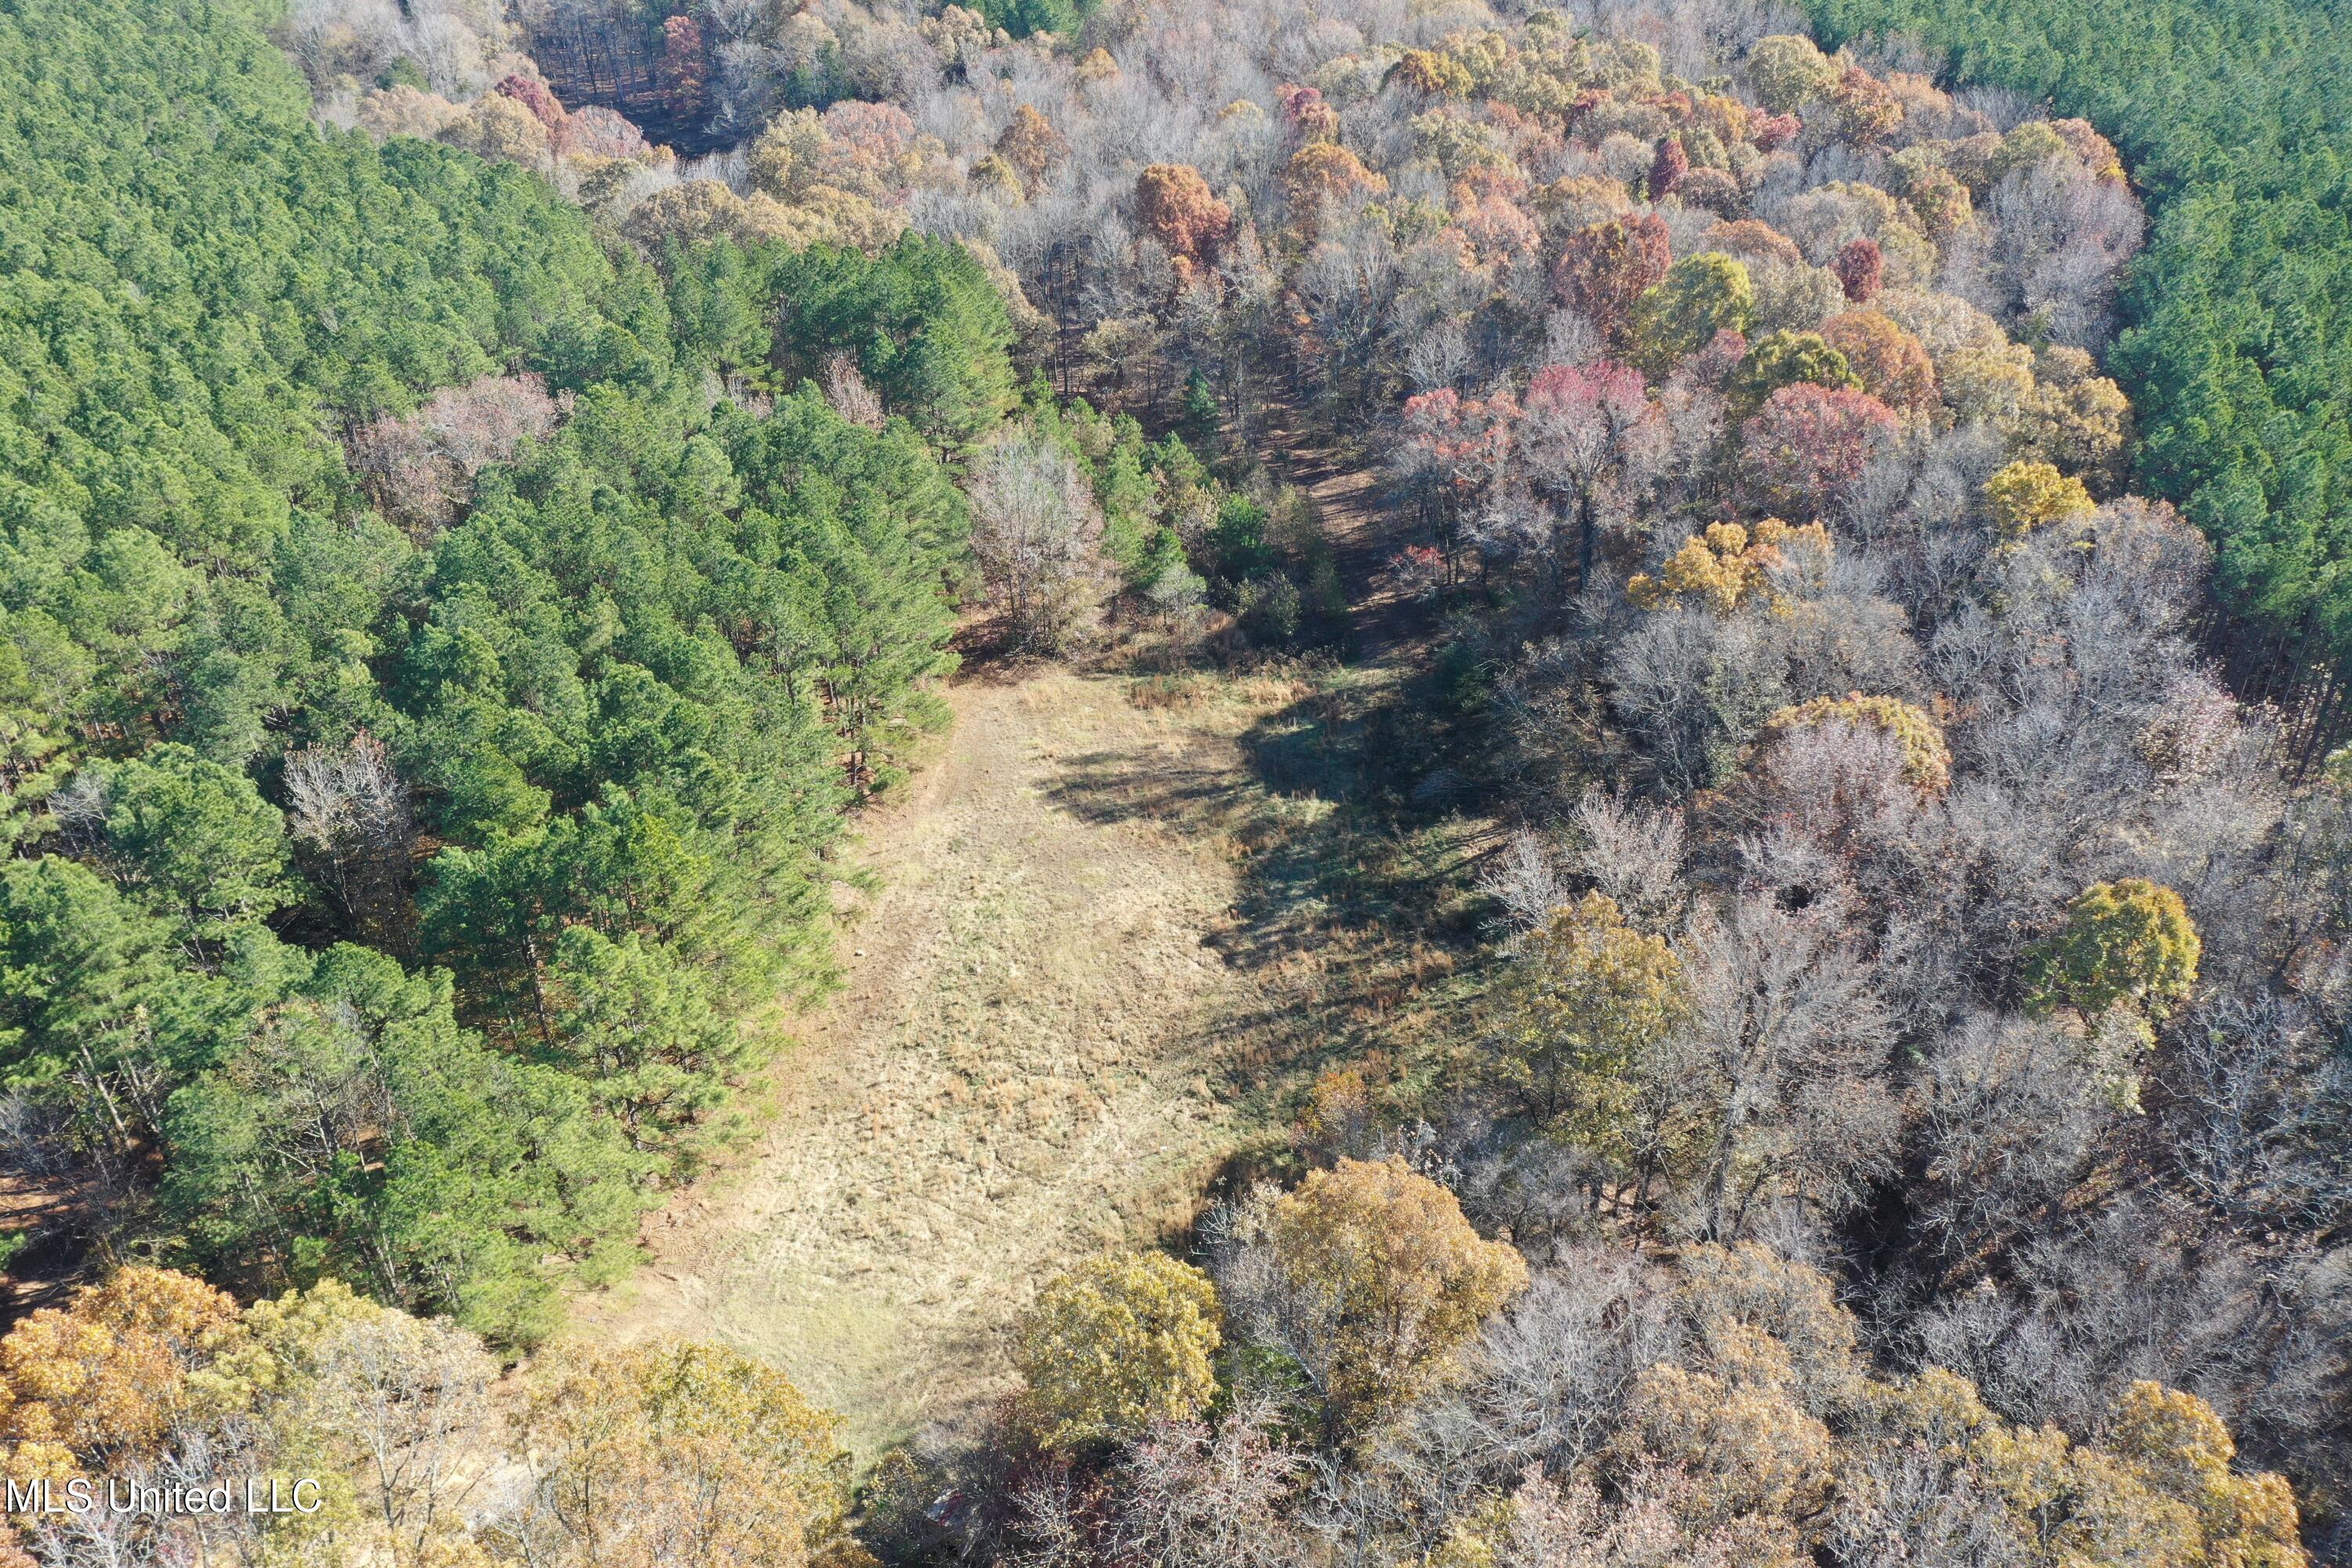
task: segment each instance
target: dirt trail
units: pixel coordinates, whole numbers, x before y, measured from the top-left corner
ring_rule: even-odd
[[[1388,565],[1404,541],[1400,520],[1388,504],[1379,471],[1358,454],[1286,410],[1261,447],[1276,476],[1303,489],[1313,500],[1324,535],[1329,542],[1349,607],[1349,661],[1362,667],[1395,664],[1410,645],[1425,640],[1433,619],[1427,607],[1407,595]]]
[[[1213,827],[1215,804],[1250,787],[1235,739],[1250,716],[1233,700],[1148,711],[1132,703],[1128,681],[1051,670],[1007,685],[971,679],[949,693],[956,719],[944,755],[919,773],[908,799],[868,820],[859,860],[884,879],[841,940],[845,986],[819,1011],[793,1021],[771,1104],[751,1107],[764,1131],[725,1171],[683,1194],[647,1226],[654,1264],[625,1288],[577,1303],[573,1333],[612,1342],[672,1333],[720,1339],[779,1364],[814,1399],[845,1414],[861,1462],[927,1420],[957,1418],[1007,1385],[1003,1331],[1029,1294],[1060,1262],[1125,1237],[1149,1237],[1184,1219],[1209,1170],[1245,1131],[1211,1094],[1220,1021],[1250,1010],[1254,980],[1225,966],[1210,942],[1229,926],[1238,889],[1234,858]]]

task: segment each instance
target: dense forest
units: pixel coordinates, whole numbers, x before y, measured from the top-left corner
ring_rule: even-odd
[[[2343,163],[2352,121],[2332,84],[2352,68],[2352,36],[2340,8],[2281,0],[2223,6],[2110,5],[2086,0],[1992,5],[1825,0],[1812,11],[1834,37],[1894,33],[1949,52],[1956,70],[2089,115],[2118,139],[2156,205],[2157,223],[2125,302],[2131,321],[2116,356],[2143,425],[2138,471],[2151,492],[2177,501],[2216,542],[2221,585],[2242,623],[2230,661],[2232,677],[2256,692],[2307,704],[2312,746],[2339,735],[2344,698],[2336,674],[2347,651],[2347,608],[2341,587],[2352,443],[2342,391],[2352,379],[2339,311],[2352,262],[2352,226]]]
[[[9,860],[4,904],[11,1142],[82,1187],[108,1249],[163,1250],[251,1292],[334,1275],[518,1342],[544,1332],[551,1253],[594,1271],[625,1252],[643,1194],[752,1064],[738,1015],[819,978],[820,861],[845,802],[886,772],[946,654],[966,507],[941,462],[1012,404],[1004,307],[964,253],[914,238],[879,254],[710,252],[658,268],[596,240],[579,211],[525,170],[418,141],[314,130],[307,94],[253,19],[125,6],[37,9],[10,17],[8,504]],[[872,364],[905,415],[855,426],[792,375],[780,396],[714,404],[705,382],[822,354],[838,342]],[[786,286],[808,301],[787,325],[758,303]]]
[[[2271,1568],[2352,1559],[2352,764],[2336,736],[2345,368],[2330,289],[2346,257],[2337,17],[2273,0],[2122,14],[2098,0],[1822,0],[1819,23],[1761,0],[1303,6],[1281,0],[916,6],[616,0],[24,0],[0,7],[1,538],[0,1189],[17,1317],[0,1342],[0,1462],[11,1481],[319,1479],[314,1513],[11,1518],[0,1563],[1327,1565]],[[1185,681],[1296,684],[1324,771],[1276,780],[1304,827],[1262,858],[1341,928],[1416,943],[1415,984],[1305,1052],[1279,1119],[1168,1234],[1068,1258],[993,1341],[1004,1396],[877,1458],[735,1333],[611,1344],[565,1331],[567,1306],[630,1279],[651,1214],[757,1133],[797,1010],[833,987],[848,838],[943,743],[954,678],[1018,682],[1063,664],[1163,701]],[[1371,531],[1341,541],[1298,458],[1365,477]],[[1474,847],[1456,866],[1369,871],[1441,832]]]

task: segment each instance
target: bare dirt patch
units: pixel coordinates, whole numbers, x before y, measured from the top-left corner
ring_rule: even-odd
[[[845,1414],[862,1462],[925,1422],[967,1415],[1008,1386],[1003,1331],[1029,1295],[1062,1262],[1110,1243],[1155,1239],[1189,1221],[1212,1169],[1259,1129],[1224,1090],[1232,1020],[1265,1015],[1266,976],[1226,962],[1245,849],[1233,833],[1256,790],[1237,738],[1293,693],[1278,682],[1209,682],[1180,702],[1162,701],[1129,679],[1049,670],[1008,684],[971,679],[949,693],[956,719],[943,755],[915,778],[907,799],[869,817],[858,861],[879,876],[841,939],[845,986],[818,1011],[795,1021],[758,1138],[722,1173],[682,1194],[646,1228],[654,1263],[625,1288],[577,1303],[572,1333],[620,1342],[667,1333],[720,1339],[781,1365],[811,1396]]]

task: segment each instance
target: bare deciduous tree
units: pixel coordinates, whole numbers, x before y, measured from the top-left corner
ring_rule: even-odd
[[[371,500],[388,516],[428,539],[451,521],[470,498],[472,480],[489,464],[511,461],[526,444],[553,431],[565,405],[549,394],[537,374],[509,376],[485,376],[460,387],[446,388],[405,418],[382,417],[354,430],[345,442],[347,461]]]
[[[1695,920],[1681,946],[1699,1020],[1685,1033],[1658,1047],[1642,1069],[1669,1119],[1694,1124],[1687,1144],[1688,1187],[1675,1195],[1680,1222],[1700,1237],[1723,1240],[1754,1233],[1784,1206],[1798,1214],[1836,1215],[1859,1199],[1868,1181],[1887,1170],[1900,1122],[1884,1068],[1892,1034],[1867,966],[1844,943],[1842,915],[1832,894],[1817,891],[1802,910],[1786,910],[1775,891],[1742,894],[1722,919]],[[1677,1141],[1663,1128],[1650,1136],[1661,1143]]]
[[[885,412],[880,397],[871,390],[850,356],[837,353],[827,360],[824,370],[824,393],[830,406],[846,422],[869,429],[880,429],[885,422]]]
[[[366,1485],[362,1503],[378,1514],[386,1533],[410,1561],[425,1561],[427,1545],[462,1521],[467,1499],[482,1479],[496,1414],[489,1392],[499,1368],[476,1338],[450,1322],[385,1311],[364,1317],[334,1335],[319,1353],[316,1380],[307,1392],[304,1416],[316,1429],[351,1446]]]
[[[1276,1409],[1264,1400],[1244,1399],[1227,1412],[1213,1432],[1197,1422],[1161,1426],[1136,1447],[1130,1457],[1129,1485],[1117,1534],[1120,1544],[1139,1561],[1180,1563],[1202,1568],[1281,1568],[1304,1562],[1309,1554],[1278,1510],[1297,1480],[1301,1462],[1276,1436]]]
[[[1409,1488],[1434,1504],[1460,1506],[1477,1489],[1502,1486],[1532,1464],[1559,1474],[1571,1473],[1605,1445],[1639,1371],[1678,1352],[1685,1337],[1657,1272],[1634,1253],[1588,1244],[1567,1249],[1534,1280],[1526,1295],[1488,1324],[1456,1381],[1418,1408],[1391,1438],[1385,1458],[1405,1476]]]
[[[289,835],[314,862],[314,873],[352,919],[373,934],[384,937],[402,906],[415,834],[408,793],[383,742],[362,730],[341,748],[310,747],[288,753],[285,767]]]
[[[1104,575],[1096,548],[1103,525],[1089,486],[1072,458],[1032,428],[1012,430],[979,459],[971,488],[973,515],[971,542],[992,597],[1001,609],[1014,640],[1024,647],[1048,653],[1060,651],[1080,636],[1100,599]]]

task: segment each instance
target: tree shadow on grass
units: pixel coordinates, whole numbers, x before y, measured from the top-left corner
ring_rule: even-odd
[[[1082,821],[1097,826],[1150,821],[1192,835],[1227,831],[1237,816],[1248,809],[1249,784],[1214,767],[1174,763],[1150,747],[1119,750],[1099,750],[1064,760],[1062,775],[1046,793],[1050,802]]]
[[[1458,1032],[1459,1003],[1474,993],[1485,962],[1489,901],[1476,888],[1479,864],[1505,837],[1476,790],[1446,770],[1456,738],[1431,721],[1417,683],[1334,668],[1297,682],[1294,695],[1255,717],[1235,740],[1244,770],[1186,760],[1147,744],[1066,758],[1046,791],[1052,804],[1089,823],[1147,823],[1167,832],[1219,841],[1240,870],[1229,918],[1202,940],[1229,969],[1251,978],[1213,1023],[1218,1094],[1265,1132],[1235,1152],[1227,1184],[1286,1168],[1295,1155],[1280,1131],[1319,1071],[1377,1055],[1394,1062],[1435,1061]]]

